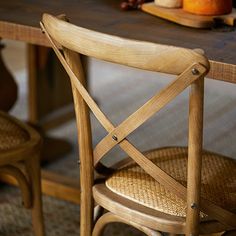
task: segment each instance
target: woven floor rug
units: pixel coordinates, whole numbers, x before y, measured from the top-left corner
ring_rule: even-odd
[[[145,73],[132,69],[107,63],[102,63],[95,60],[90,60],[91,70],[91,91],[103,110],[114,124],[118,124],[140,106],[149,98],[174,78],[163,75],[157,75],[153,73]],[[235,144],[236,136],[236,124],[235,120],[236,114],[236,88],[232,85],[214,81],[207,80],[206,84],[204,128],[204,148],[216,152],[236,158],[236,148]],[[155,147],[175,145],[179,145],[183,146],[187,144],[187,138],[188,128],[187,124],[188,106],[187,100],[189,91],[187,90],[180,95],[176,101],[172,102],[157,115],[156,115],[130,135],[129,139],[142,150],[150,149]],[[13,187],[5,186],[0,186],[0,235],[9,236],[19,235],[26,236],[33,235],[31,231],[31,223],[30,212],[21,206],[21,199],[19,190]],[[47,196],[43,196],[45,222],[47,235],[52,236],[70,236],[79,235],[79,206]],[[27,99],[25,52],[25,46],[7,41],[8,47],[3,54],[9,67],[14,74],[19,84],[20,94],[18,102],[11,113],[22,119],[27,119],[26,104]],[[66,156],[45,168],[55,171],[64,175],[72,176],[78,179],[79,175],[76,163],[78,156],[76,130],[75,121],[70,121],[59,128],[51,131],[50,134],[56,136],[68,139],[74,145],[74,150]],[[118,224],[112,224],[108,226],[104,235],[108,236],[121,236],[144,235],[139,232],[129,227]],[[92,121],[94,137],[93,141],[94,145],[106,134],[103,128],[98,124],[92,115]],[[125,156],[119,149],[114,149],[109,153],[104,161],[109,164],[112,156],[114,160]],[[22,60],[17,60],[13,58],[22,58]]]

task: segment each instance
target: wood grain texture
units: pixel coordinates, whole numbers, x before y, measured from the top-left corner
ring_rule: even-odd
[[[210,61],[211,68],[207,76],[212,79],[221,80],[227,82],[236,83],[236,64],[230,64],[219,62],[214,61]]]
[[[189,124],[188,157],[188,164],[187,173],[188,177],[187,186],[187,206],[186,229],[186,235],[199,235],[199,219],[201,196],[201,184],[202,154],[203,132],[203,113],[204,87],[204,77],[194,82],[191,86],[190,94],[189,111]]]
[[[92,192],[92,188],[94,180],[93,170],[93,161],[91,128],[89,112],[88,107],[83,98],[79,93],[73,83],[73,79],[71,79],[72,89],[74,100],[78,133],[79,154],[80,158],[80,184],[81,188],[80,219],[80,235],[83,236],[91,235],[93,226],[93,212],[94,206]],[[78,54],[65,48],[64,51],[66,60],[74,73],[78,77],[81,84],[85,85],[86,83],[81,61]]]
[[[228,73],[230,67],[234,65],[236,61],[235,47],[236,33],[234,30],[230,32],[225,32],[201,29],[195,30],[173,24],[161,19],[150,16],[147,14],[136,11],[126,12],[119,11],[118,3],[114,0],[110,1],[100,0],[96,1],[95,5],[93,1],[89,1],[82,0],[78,2],[74,2],[68,5],[64,0],[57,1],[57,9],[55,9],[55,3],[46,4],[46,0],[42,0],[36,3],[34,2],[30,3],[25,0],[20,1],[16,0],[9,2],[1,0],[0,21],[0,37],[18,40],[39,45],[50,46],[48,41],[39,28],[39,22],[43,13],[48,12],[58,14],[62,14],[61,9],[69,15],[72,22],[79,26],[114,35],[164,44],[189,48],[201,48],[205,51],[206,55],[216,63],[212,64],[212,68],[210,75],[214,73],[213,79],[228,81],[232,80]],[[221,63],[227,68],[224,74]],[[184,35],[184,37],[178,37],[178,35]]]
[[[13,181],[19,185],[21,191],[22,197],[22,202],[24,206],[24,207],[29,208],[32,206],[32,197],[29,184],[23,172],[18,168],[11,165],[6,165],[8,166],[1,166],[0,169],[0,180],[6,182],[5,179],[10,177],[14,179]]]
[[[81,54],[86,55],[107,61],[121,64],[146,70],[154,71],[178,75],[179,74],[194,63],[198,62],[207,68],[209,65],[207,59],[203,56],[192,50],[158,44],[156,44],[126,39],[96,32],[59,20],[45,13],[42,20],[46,29],[51,36],[52,37],[57,39],[58,43],[70,49],[78,52]],[[78,40],[69,40],[72,38],[76,39]],[[79,40],[80,44],[77,43]]]
[[[35,27],[24,25],[12,23],[10,22],[0,21],[0,37],[6,39],[17,40],[25,42],[32,44],[47,46],[49,46],[49,44],[47,40],[41,32],[41,30],[37,27]]]
[[[144,226],[137,224],[134,222],[129,221],[109,212],[101,216],[95,226],[93,231],[92,236],[100,236],[102,235],[106,225],[110,223],[117,222],[128,224],[132,226],[140,231],[144,233],[148,236],[162,236],[162,234],[158,232]]]
[[[57,14],[61,14],[61,9],[69,15],[72,22],[79,26],[114,35],[164,44],[189,48],[202,48],[208,57],[218,63],[213,66],[211,71],[217,71],[222,69],[221,64],[235,64],[236,58],[235,49],[236,31],[226,32],[211,30],[199,29],[197,30],[179,26],[164,20],[150,16],[147,14],[136,11],[128,12],[123,12],[119,10],[119,4],[114,0],[110,1],[100,0],[96,1],[95,5],[93,1],[87,1],[83,0],[74,2],[68,4],[63,0],[57,1],[56,7],[52,1],[49,5],[46,0],[42,0],[36,3],[34,2],[30,3],[25,0],[20,1],[16,0],[9,2],[1,0],[0,23],[0,37],[23,41],[25,42],[48,46],[49,44],[47,40],[39,28],[39,22],[43,13],[48,12]],[[214,72],[214,78],[226,81],[231,80],[227,73],[220,72],[216,77],[216,73]],[[178,35],[184,35],[184,37],[178,37]]]
[[[189,13],[185,11],[181,8],[170,8],[160,7],[158,6],[154,3],[144,3],[141,8],[143,11],[153,15],[176,23],[182,25],[190,27],[199,28],[210,28],[214,26],[216,20],[220,20],[226,24],[233,26],[236,18],[236,12],[235,10],[230,14],[219,16],[202,16]]]
[[[184,234],[185,227],[185,219],[181,217],[171,216],[144,206],[125,198],[121,198],[116,194],[108,189],[104,184],[98,184],[93,187],[93,192],[96,203],[97,202],[103,206],[106,206],[106,209],[111,212],[118,215],[124,219],[128,221],[135,222],[138,224],[143,225],[150,228],[155,230],[159,230],[165,232],[172,232],[172,233],[176,232]]]
[[[39,29],[39,22],[42,16],[45,12],[57,15],[65,13],[69,16],[72,23],[79,26],[109,34],[127,38],[147,41],[161,44],[165,44],[187,48],[202,48],[206,53],[207,57],[213,60],[226,63],[234,64],[236,60],[235,47],[236,31],[224,32],[220,30],[192,29],[178,25],[140,11],[132,11],[126,12],[120,11],[118,0],[93,0],[89,1],[85,0],[75,1],[68,2],[64,0],[53,1],[41,0],[39,1],[15,0],[8,1],[0,0],[0,22],[11,23],[4,27],[4,31],[8,32],[7,37],[3,35],[3,30],[0,34],[0,37],[21,40],[28,42],[32,41],[32,36],[35,44],[42,42],[42,36]],[[21,29],[17,39],[14,32],[14,24],[26,27]],[[28,27],[38,28],[37,32],[31,30],[34,30]],[[185,37],[178,37],[183,34]],[[29,34],[30,29],[31,33]]]
[[[81,205],[82,209],[81,216],[82,223],[81,230],[81,235],[91,235],[92,223],[91,219],[93,207],[91,189],[93,185],[93,167],[91,137],[88,106],[108,132],[108,141],[99,146],[99,153],[105,146],[105,151],[97,158],[95,154],[95,166],[100,159],[114,145],[118,145],[150,176],[176,195],[190,203],[196,203],[198,207],[201,200],[200,209],[208,215],[225,225],[225,229],[236,227],[236,215],[216,205],[204,198],[200,198],[202,135],[203,99],[203,78],[209,70],[208,60],[198,51],[176,48],[176,54],[172,52],[173,47],[167,45],[151,44],[147,42],[134,41],[100,33],[86,29],[70,24],[45,13],[41,25],[55,52],[70,77],[74,96],[75,108],[77,116],[77,124],[79,132],[79,140],[81,164]],[[164,72],[177,75],[177,79],[151,99],[121,124],[122,128],[118,126],[117,131],[114,126],[94,101],[84,86],[84,75],[81,63],[78,56],[75,52],[104,60],[152,71]],[[190,98],[190,109],[189,122],[190,126],[189,137],[189,163],[188,188],[185,187],[157,166],[137,149],[137,148],[125,138],[133,131],[190,85],[194,86]],[[106,188],[105,184],[94,184],[93,195],[97,203],[114,214],[129,222],[158,230],[173,233],[199,234],[199,207],[196,211],[188,210],[186,225],[185,219],[165,214],[161,212],[148,210],[144,213],[145,207],[140,204],[136,204],[136,210],[134,202],[127,200],[118,194],[113,193]],[[96,223],[101,224],[95,231],[95,235],[99,235],[106,221],[100,220]],[[170,65],[178,58],[183,64],[176,64],[174,70]],[[156,59],[149,66],[150,59]],[[208,226],[212,231],[220,228],[212,228]],[[182,61],[187,60],[187,64]]]
[[[101,140],[94,150],[94,164],[96,165],[101,158],[113,147],[118,143],[119,143],[138,127],[160,110],[180,93],[194,81],[198,78],[198,75],[192,76],[191,70],[194,68],[198,70],[202,74],[206,74],[206,68],[198,64],[194,64],[189,68],[187,69],[174,81],[161,91],[155,95],[141,107],[131,115],[115,128],[111,131],[102,123],[104,127],[109,133],[108,135]],[[117,140],[113,140],[112,138],[115,134],[116,138],[117,136]]]
[[[118,195],[111,191],[103,184],[97,184],[93,189],[94,197],[97,203],[98,201],[100,205],[106,206],[106,209],[120,216],[125,219],[149,227],[152,229],[159,230],[163,232],[167,232],[181,234],[185,234],[185,230],[186,224],[185,219],[182,217],[173,216],[151,209],[125,198],[122,198]],[[218,232],[223,232],[226,227],[218,222],[214,221],[204,222],[204,221],[200,223],[200,234],[208,234]]]

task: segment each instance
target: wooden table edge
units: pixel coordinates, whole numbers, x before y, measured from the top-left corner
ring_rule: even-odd
[[[0,38],[7,39],[22,41],[31,44],[39,45],[43,46],[50,47],[50,45],[47,39],[39,27],[26,26],[24,25],[8,22],[4,21],[0,21]],[[208,75],[208,77],[213,79],[220,80],[227,82],[231,82],[235,83],[236,79],[236,65],[232,64],[225,63],[223,62],[210,60],[211,65],[211,69]],[[222,68],[227,69],[228,73],[226,76],[221,72]]]
[[[13,23],[4,21],[0,21],[0,38],[4,39],[8,39],[22,41],[26,43],[38,45],[45,46],[49,47],[50,46],[48,41],[45,35],[44,35],[39,27],[26,26],[24,25]]]

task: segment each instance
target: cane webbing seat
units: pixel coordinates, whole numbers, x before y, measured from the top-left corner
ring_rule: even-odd
[[[186,202],[161,185],[140,168],[137,164],[131,164],[119,170],[106,180],[106,186],[112,191],[118,195],[153,209],[172,215],[186,217]],[[204,151],[203,155],[202,172],[202,196],[215,203],[215,204],[230,210],[236,207],[236,161],[210,152]],[[184,185],[187,183],[187,156],[188,152],[187,148],[179,147],[172,147],[170,148],[157,149],[146,153],[146,156],[167,173]],[[201,213],[202,218],[206,216],[205,214]]]
[[[14,122],[14,121],[9,119],[5,116],[0,113],[0,150],[8,150],[14,148],[27,141],[28,139],[29,141],[29,136],[27,132],[21,127]]]

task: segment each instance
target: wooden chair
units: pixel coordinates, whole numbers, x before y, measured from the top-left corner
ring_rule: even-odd
[[[10,116],[6,113],[0,111],[0,171],[1,179],[12,177],[17,181],[20,188],[22,192],[23,204],[26,208],[32,209],[32,220],[35,236],[44,236],[44,229],[42,209],[41,189],[40,172],[40,155],[41,139],[37,132],[27,125]]]
[[[228,181],[236,178],[236,174],[232,170],[235,166],[235,162],[222,156],[202,150],[203,85],[204,77],[209,71],[209,62],[200,50],[193,50],[126,39],[97,32],[76,26],[61,19],[44,13],[41,26],[59,59],[70,77],[74,99],[79,139],[81,199],[80,236],[101,235],[106,225],[112,222],[122,222],[133,226],[148,235],[160,235],[159,231],[175,234],[197,235],[218,232],[236,228],[236,216],[231,210],[235,205],[235,198],[232,192],[236,183]],[[134,113],[116,127],[99,108],[85,88],[85,78],[79,54],[140,69],[177,75],[176,79],[155,95]],[[168,147],[149,151],[142,153],[128,140],[127,136],[172,100],[187,87],[191,87],[189,117],[189,138],[188,147]],[[111,168],[103,165],[100,161],[104,155],[118,144],[128,155],[128,161],[122,161]],[[92,146],[89,108],[93,113],[108,133],[97,145],[93,150]],[[94,170],[103,175],[101,179],[94,179]],[[97,205],[94,209],[94,199]]]

